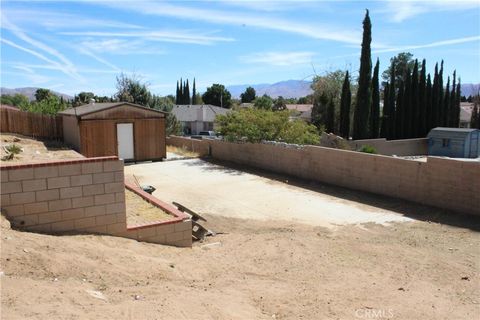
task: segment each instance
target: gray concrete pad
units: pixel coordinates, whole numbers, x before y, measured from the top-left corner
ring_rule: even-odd
[[[200,213],[239,218],[268,220],[269,219],[280,219],[329,227],[337,225],[365,223],[369,222],[382,223],[397,221],[408,221],[412,219],[389,210],[312,190],[288,184],[286,180],[273,179],[207,162],[200,159],[192,159],[165,162],[143,163],[125,166],[125,175],[135,174],[141,184],[153,185],[157,190],[152,194],[167,203],[175,201]]]

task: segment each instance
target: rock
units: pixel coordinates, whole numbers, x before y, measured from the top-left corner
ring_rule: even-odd
[[[85,290],[89,295],[97,299],[101,300],[106,301],[108,300],[104,294],[102,292],[94,290]]]
[[[205,250],[209,250],[209,249],[222,246],[222,243],[220,242],[213,242],[215,243],[206,244],[199,247]]]

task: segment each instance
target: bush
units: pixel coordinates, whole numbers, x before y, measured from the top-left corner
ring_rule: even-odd
[[[4,148],[10,153],[15,155],[20,153],[21,152],[22,152],[21,146],[20,148],[18,145],[14,144],[10,145],[9,145]]]
[[[300,120],[289,121],[289,111],[281,111],[275,112],[268,110],[254,108],[252,109],[243,109],[237,112],[231,112],[225,115],[218,115],[216,118],[217,132],[221,135],[228,141],[245,141],[253,143],[257,143],[264,140],[269,141],[281,141],[289,143],[304,144],[317,144],[319,140],[319,136],[316,127],[308,124]]]
[[[377,153],[376,149],[373,146],[365,145],[364,146],[363,145],[359,151],[361,152],[373,154],[377,154]]]

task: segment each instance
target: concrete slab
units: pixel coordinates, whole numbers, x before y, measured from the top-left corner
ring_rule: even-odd
[[[411,219],[395,212],[292,185],[286,183],[207,162],[199,159],[191,159],[165,162],[145,163],[125,166],[125,175],[135,174],[141,184],[153,185],[157,190],[152,194],[162,200],[170,203],[176,201],[200,213],[239,218],[267,220],[272,219],[287,220],[329,227],[336,225],[353,224],[372,222],[377,223],[384,223],[396,221],[407,221]]]

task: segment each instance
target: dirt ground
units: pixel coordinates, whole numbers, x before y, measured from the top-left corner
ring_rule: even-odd
[[[186,249],[143,243],[132,240],[107,236],[77,235],[52,236],[1,229],[1,319],[307,319],[371,319],[375,311],[376,319],[476,319],[480,311],[479,263],[480,259],[479,233],[468,228],[429,222],[394,223],[389,226],[371,224],[330,229],[280,221],[270,222],[208,216],[210,228],[227,232]],[[479,222],[467,220],[453,221],[457,224],[467,223],[479,230]]]
[[[170,220],[175,217],[165,212],[158,207],[154,206],[146,201],[138,195],[133,192],[126,189],[125,192],[125,197],[127,216],[127,226],[131,227],[132,226],[140,225],[163,221]]]
[[[15,163],[36,162],[48,160],[72,159],[81,158],[84,156],[68,148],[59,142],[53,141],[43,141],[32,139],[32,138],[16,134],[6,134],[2,133],[0,136],[0,158],[2,158],[8,154],[4,149],[4,147],[15,144],[24,150],[14,157],[12,160],[5,161],[1,160],[0,164]]]

